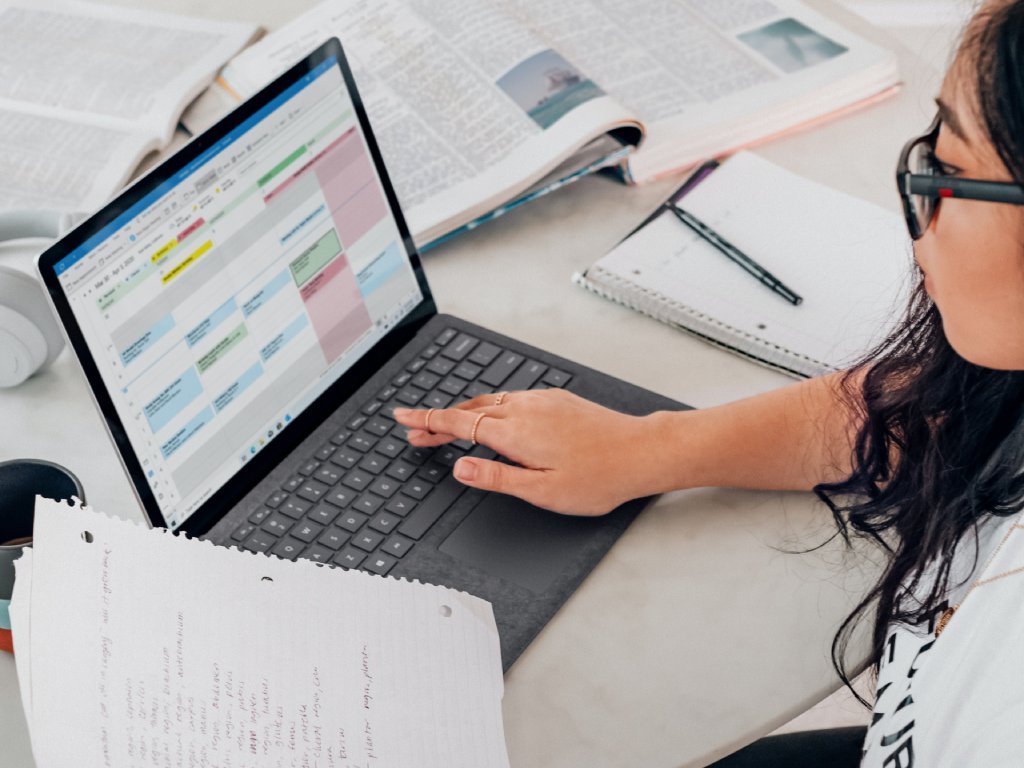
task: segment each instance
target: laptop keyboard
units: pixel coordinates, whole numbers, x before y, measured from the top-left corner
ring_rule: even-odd
[[[404,370],[359,409],[359,413],[312,455],[296,462],[293,474],[230,534],[234,544],[249,551],[269,553],[290,560],[300,558],[386,575],[416,544],[467,488],[452,477],[451,466],[465,454],[493,459],[494,451],[461,440],[435,448],[414,448],[405,440],[406,428],[393,421],[394,407],[444,408],[488,392],[566,386],[572,375],[451,328],[436,336]]]

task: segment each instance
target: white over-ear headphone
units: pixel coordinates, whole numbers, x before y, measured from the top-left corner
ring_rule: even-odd
[[[16,268],[0,265],[0,387],[15,386],[54,361],[64,347],[64,339],[57,322],[50,308],[42,286],[35,277]],[[77,215],[50,211],[15,211],[0,213],[0,241],[34,238],[56,239],[73,227],[81,217]]]

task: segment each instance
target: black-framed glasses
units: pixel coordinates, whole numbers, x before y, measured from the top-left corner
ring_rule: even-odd
[[[1024,205],[1024,188],[1014,183],[958,178],[944,175],[942,165],[935,156],[935,147],[941,124],[941,118],[937,115],[926,133],[907,142],[900,154],[896,175],[897,186],[902,200],[908,230],[912,239],[916,240],[921,238],[935,216],[941,199],[949,197],[1020,205]]]

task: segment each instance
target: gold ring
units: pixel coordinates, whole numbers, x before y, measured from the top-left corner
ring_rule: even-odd
[[[476,436],[478,427],[481,422],[487,415],[483,413],[479,413],[476,418],[474,422],[472,427],[470,439],[473,445],[477,444]]]
[[[432,415],[436,409],[431,407],[426,413],[425,422],[425,431],[430,434],[434,434],[430,428],[430,420]]]
[[[508,393],[507,391],[497,393],[495,399],[494,406],[500,406]]]

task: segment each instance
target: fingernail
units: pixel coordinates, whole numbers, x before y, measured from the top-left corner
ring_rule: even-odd
[[[395,407],[393,412],[396,417],[402,417],[406,415],[410,412],[410,409],[406,408]]]
[[[462,481],[471,481],[475,479],[477,471],[475,463],[466,459],[461,459],[454,465],[454,474],[456,478]]]

